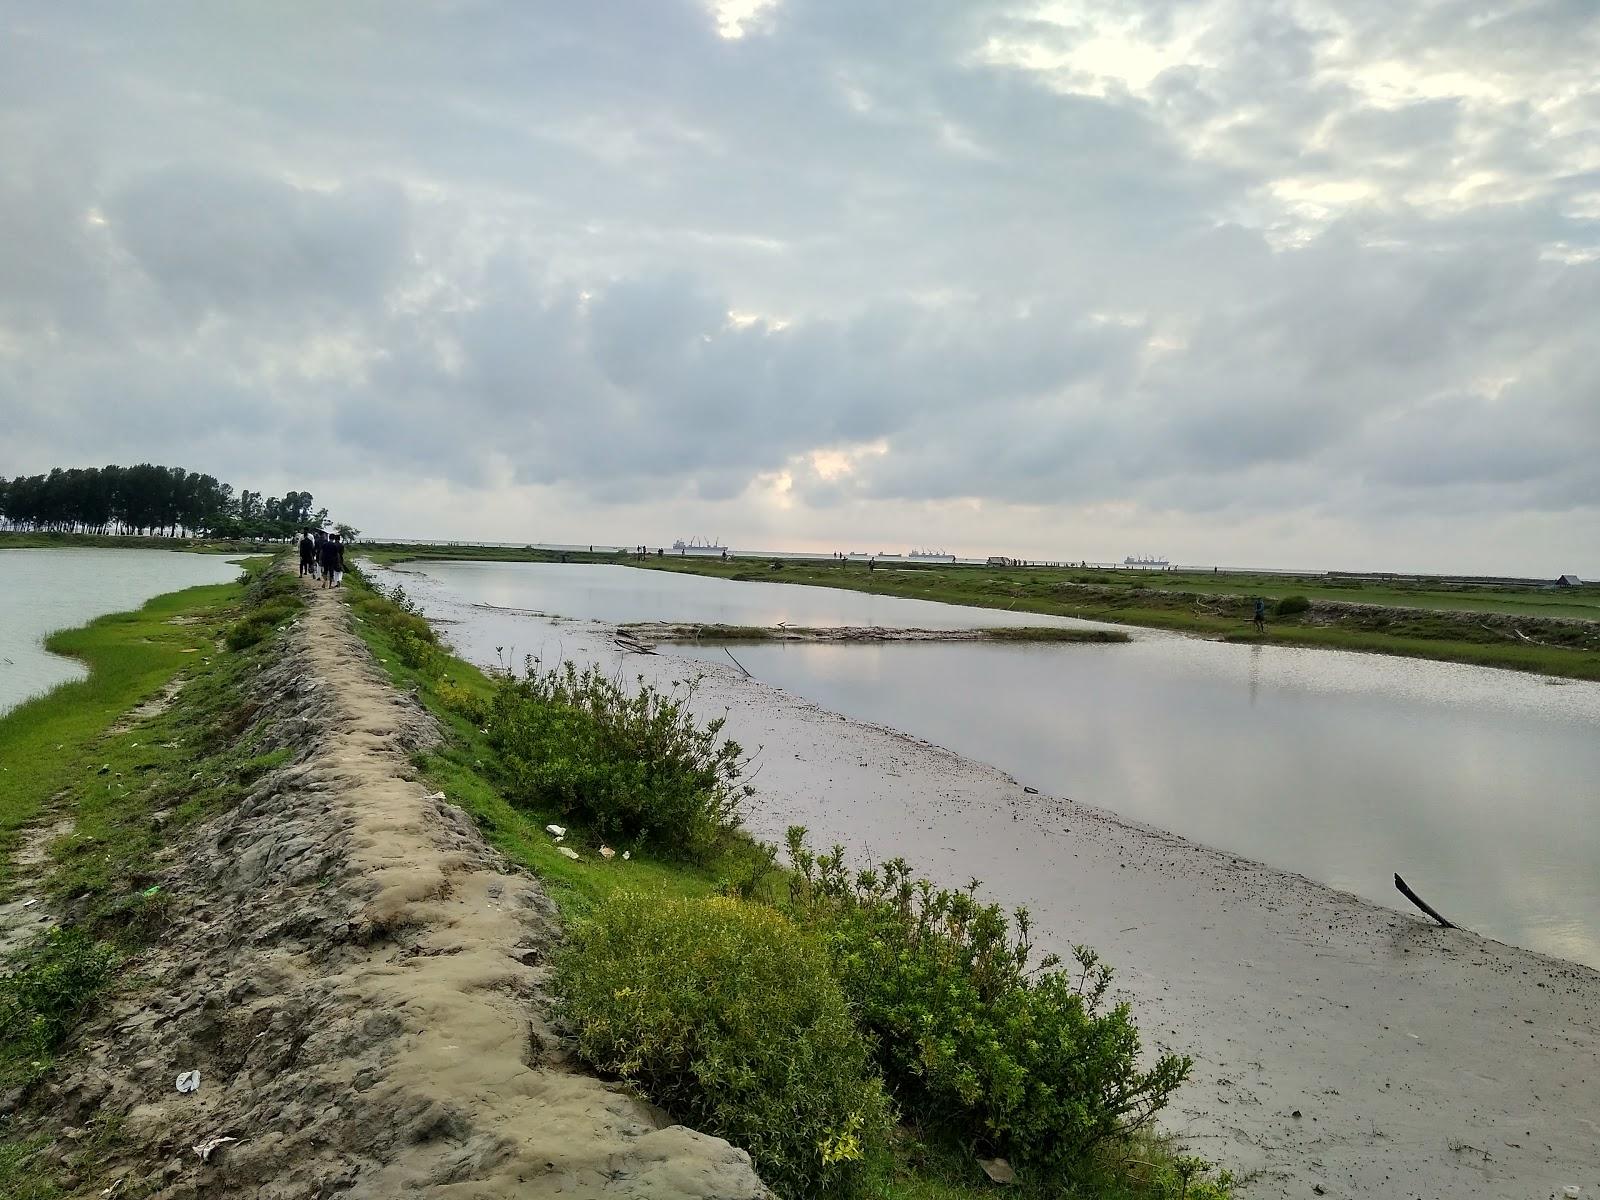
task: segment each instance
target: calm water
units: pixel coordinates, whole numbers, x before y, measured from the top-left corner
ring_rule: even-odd
[[[1238,646],[1137,630],[1133,644],[1105,646],[964,644],[756,645],[738,648],[738,659],[757,677],[832,710],[898,728],[1007,770],[1023,781],[1308,876],[1385,904],[1405,905],[1392,889],[1395,870],[1459,924],[1501,939],[1600,967],[1600,683],[1553,683],[1537,676],[1449,664],[1307,649]],[[429,564],[421,593],[431,609],[459,621],[454,637],[473,657],[494,659],[485,641],[554,656],[560,626],[470,606],[486,604],[601,620],[675,619],[745,623],[995,625],[1008,614],[842,592],[589,566]]]
[[[134,609],[157,595],[200,584],[225,582],[239,575],[237,563],[220,556],[152,550],[82,549],[0,550],[0,714],[28,698],[86,674],[80,663],[45,652],[42,642],[52,632],[81,625],[101,615]]]
[[[406,564],[404,571],[422,573],[468,601],[544,614],[614,622],[671,621],[770,626],[782,622],[799,626],[886,626],[952,629],[1048,624],[1086,626],[1091,622],[850,592],[822,587],[761,582],[735,582],[724,579],[608,565],[471,562]]]

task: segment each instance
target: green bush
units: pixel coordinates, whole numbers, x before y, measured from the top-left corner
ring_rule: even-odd
[[[8,973],[0,981],[0,1060],[9,1065],[26,1064],[24,1074],[31,1075],[42,1069],[100,988],[110,979],[118,960],[114,948],[72,928],[57,928],[35,939],[8,963]]]
[[[591,666],[580,674],[572,663],[545,672],[531,659],[525,676],[502,678],[487,708],[487,732],[500,757],[504,784],[511,802],[558,810],[591,826],[596,833],[614,842],[645,844],[667,854],[694,859],[706,859],[739,824],[739,806],[752,790],[740,784],[743,764],[741,746],[722,737],[723,718],[700,725],[689,710],[694,685],[679,684],[665,692],[639,681],[633,693]]]
[[[426,675],[437,675],[444,665],[446,655],[439,645],[436,632],[421,612],[420,608],[397,583],[387,594],[371,586],[362,575],[354,574],[353,582],[358,589],[353,604],[363,617],[376,625],[385,632],[397,658],[405,665]]]
[[[1030,966],[1029,915],[1017,909],[1015,937],[1001,908],[975,901],[976,882],[962,891],[936,890],[899,859],[850,876],[840,847],[820,857],[806,849],[804,828],[789,830],[793,902],[799,919],[822,936],[839,983],[869,1038],[890,1091],[907,1116],[966,1144],[978,1144],[1050,1179],[1071,1179],[1101,1144],[1126,1137],[1150,1121],[1190,1072],[1190,1059],[1162,1054],[1146,1072],[1139,1069],[1139,1039],[1127,1005],[1104,1006],[1111,973],[1088,948],[1076,948],[1076,971],[1069,973],[1053,955]]]
[[[564,1014],[577,1028],[580,1054],[595,1067],[630,1080],[679,1119],[749,1151],[762,1178],[784,1197],[849,1196],[860,1180],[863,1159],[883,1144],[890,1124],[887,1103],[825,956],[814,940],[775,909],[725,897],[691,900],[626,895],[610,900],[576,929],[556,963],[556,984]]]
[[[1302,595],[1292,595],[1281,598],[1275,606],[1275,613],[1279,616],[1291,616],[1310,611],[1311,603],[1309,599]]]

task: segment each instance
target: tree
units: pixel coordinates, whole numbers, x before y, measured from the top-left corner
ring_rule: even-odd
[[[129,467],[54,468],[46,475],[0,477],[0,525],[20,530],[98,533],[238,537],[289,539],[306,525],[326,523],[326,508],[312,514],[313,496],[309,491],[291,491],[281,498],[263,498],[263,493],[244,489],[235,500],[233,487],[210,476],[181,468],[142,463]]]

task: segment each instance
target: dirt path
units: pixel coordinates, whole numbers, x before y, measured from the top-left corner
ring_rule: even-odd
[[[389,685],[350,628],[348,613],[334,592],[311,591],[306,615],[286,636],[285,655],[260,678],[256,697],[271,743],[309,748],[183,849],[168,884],[178,901],[173,924],[142,969],[152,985],[86,1030],[76,1071],[53,1088],[60,1115],[77,1126],[96,1116],[124,1114],[129,1155],[101,1186],[155,1179],[158,1197],[547,1197],[754,1198],[766,1195],[742,1150],[668,1122],[662,1113],[578,1069],[549,1020],[544,961],[559,932],[553,907],[532,879],[508,870],[465,815],[416,781],[407,756],[438,736],[429,717]],[[174,1080],[188,1069],[202,1073],[199,1091],[181,1095]],[[202,1163],[193,1148],[217,1137],[237,1137]]]

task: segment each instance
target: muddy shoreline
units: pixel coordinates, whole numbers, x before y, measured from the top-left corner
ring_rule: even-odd
[[[619,655],[608,625],[574,620],[513,626],[507,616],[493,625],[494,638],[659,681],[701,676],[695,704],[706,716],[728,714],[730,733],[759,754],[749,827],[757,837],[778,842],[789,823],[808,825],[814,845],[845,844],[858,859],[902,855],[943,883],[982,878],[989,898],[1030,907],[1041,947],[1060,951],[1079,941],[1095,946],[1117,969],[1116,985],[1133,1006],[1148,1046],[1194,1054],[1196,1071],[1163,1119],[1198,1152],[1252,1178],[1243,1193],[1252,1197],[1546,1197],[1569,1185],[1600,1189],[1600,972],[1455,930],[1063,797],[1034,794],[1006,773],[891,729],[849,719],[743,675],[733,665],[660,653]],[[479,636],[462,626],[445,626],[445,634],[471,657]]]

